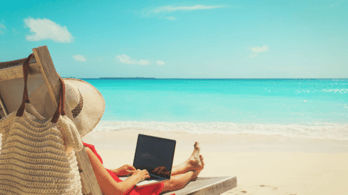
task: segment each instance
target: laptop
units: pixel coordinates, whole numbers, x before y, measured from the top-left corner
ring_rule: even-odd
[[[136,169],[141,169],[141,170],[145,169],[148,171],[151,178],[147,179],[136,184],[136,186],[141,186],[153,184],[165,180],[169,180],[171,175],[172,168],[176,142],[175,140],[157,137],[141,134],[138,135],[138,136],[135,154],[134,158],[133,165]],[[119,177],[123,180],[128,177]]]

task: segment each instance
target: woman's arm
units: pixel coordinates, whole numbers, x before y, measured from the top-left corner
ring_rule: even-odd
[[[99,185],[103,194],[106,195],[121,195],[127,192],[133,188],[138,182],[146,178],[149,178],[148,172],[145,170],[138,170],[134,171],[133,175],[129,177],[129,178],[122,182],[117,183],[110,175],[93,152],[92,150],[86,147],[86,150],[90,160],[92,166]]]

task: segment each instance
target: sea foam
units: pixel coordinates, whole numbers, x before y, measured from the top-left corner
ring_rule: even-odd
[[[239,124],[228,122],[190,123],[192,122],[149,122],[127,121],[101,121],[93,131],[130,131],[134,130],[149,131],[176,132],[182,132],[194,134],[217,134],[236,135],[240,134],[261,135],[277,135],[289,137],[310,138],[342,140],[348,140],[348,124],[326,123],[316,123],[303,125],[301,124]]]

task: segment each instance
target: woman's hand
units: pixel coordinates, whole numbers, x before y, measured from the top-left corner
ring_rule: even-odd
[[[143,169],[145,170],[136,169],[138,170],[133,171],[133,173],[132,177],[136,177],[138,182],[142,181],[148,178],[150,178],[150,176],[147,170]]]
[[[131,174],[136,170],[134,166],[126,164],[127,165],[124,165],[121,167],[117,169],[111,170],[118,176],[126,176]]]

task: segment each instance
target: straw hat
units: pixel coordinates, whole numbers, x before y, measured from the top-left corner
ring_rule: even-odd
[[[79,79],[68,78],[64,78],[65,86],[65,95],[66,103],[69,107],[72,113],[74,120],[73,120],[81,136],[82,137],[88,133],[93,130],[100,120],[104,112],[105,108],[105,101],[103,97],[99,91],[93,86],[87,82]],[[56,109],[53,105],[49,95],[47,92],[47,88],[45,84],[43,84],[30,94],[29,99],[38,112],[47,119],[52,117]]]

